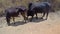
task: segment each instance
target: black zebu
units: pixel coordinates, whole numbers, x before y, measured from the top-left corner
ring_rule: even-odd
[[[26,8],[23,6],[18,6],[20,7],[13,8],[9,8],[5,10],[6,14],[6,20],[9,27],[10,23],[11,16],[12,18],[13,16],[13,21],[16,21],[14,20],[15,18],[14,17],[18,17],[18,16],[20,12],[23,17],[24,17],[25,23],[26,21]]]
[[[47,20],[49,12],[49,11],[51,8],[51,4],[47,2],[39,2],[35,3],[29,3],[28,8],[27,17],[30,16],[32,16],[33,19],[34,14],[36,14],[36,18],[38,18],[37,13],[43,13],[43,16],[40,18],[44,19],[43,18],[45,15],[46,13],[46,20]]]

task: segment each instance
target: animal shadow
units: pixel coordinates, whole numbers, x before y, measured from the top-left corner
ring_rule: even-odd
[[[23,25],[27,23],[26,21],[26,23],[23,21],[19,21],[11,23],[12,24],[9,26],[14,26]]]
[[[32,19],[30,18],[27,20],[30,22],[34,22],[35,23],[45,21],[47,19],[43,19],[39,18],[37,20],[35,16],[32,20],[33,21],[29,21]]]

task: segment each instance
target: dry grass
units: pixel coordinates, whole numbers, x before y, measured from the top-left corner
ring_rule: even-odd
[[[18,6],[23,5],[27,7],[28,9],[27,5],[28,7],[28,3],[31,2],[35,2],[39,0],[36,0],[0,0],[0,15],[3,14],[3,13],[6,8]],[[52,4],[56,4],[53,6],[55,6],[54,9],[60,9],[57,7],[60,7],[59,5],[60,1],[60,0],[53,0],[51,1],[55,3]],[[40,0],[40,1],[44,1],[42,0]]]

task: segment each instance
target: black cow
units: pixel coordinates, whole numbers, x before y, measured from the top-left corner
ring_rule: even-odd
[[[9,8],[5,10],[6,14],[6,20],[9,27],[10,23],[11,16],[12,18],[13,16],[13,21],[16,21],[14,20],[15,18],[14,17],[18,17],[18,16],[20,12],[23,17],[24,17],[25,23],[26,21],[26,15],[25,17],[26,12],[26,8],[22,6],[18,6],[20,7],[13,8]]]
[[[40,18],[44,19],[43,18],[45,15],[46,13],[46,21],[49,13],[50,8],[51,10],[51,4],[47,2],[37,2],[35,3],[29,3],[28,8],[27,17],[30,16],[32,16],[33,19],[34,14],[36,14],[36,18],[38,18],[37,13],[43,13],[43,16]]]

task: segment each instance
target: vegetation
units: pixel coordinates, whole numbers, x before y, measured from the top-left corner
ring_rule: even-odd
[[[45,1],[51,2],[55,9],[56,9],[60,8],[60,0],[0,0],[0,17],[4,12],[4,11],[6,8],[18,6],[23,5],[27,7],[29,2],[33,2],[40,1],[40,2]]]

